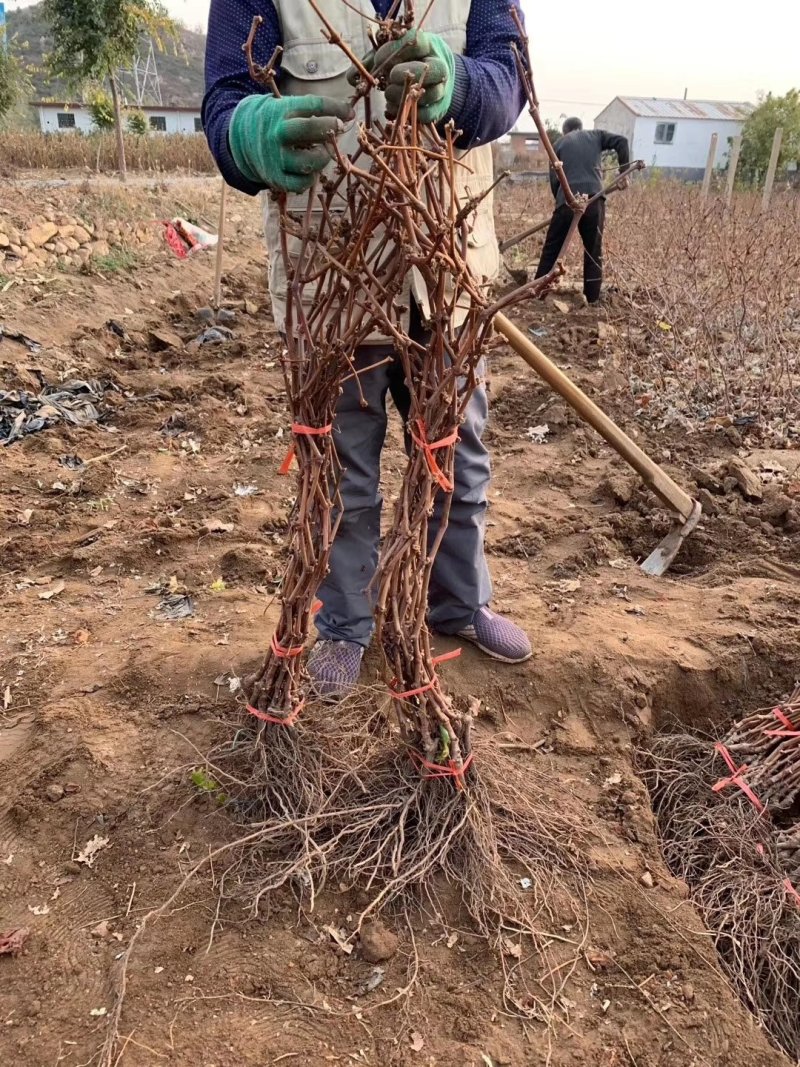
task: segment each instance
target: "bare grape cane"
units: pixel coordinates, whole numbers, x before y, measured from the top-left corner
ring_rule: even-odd
[[[289,211],[283,194],[273,194],[280,212],[283,261],[288,279],[284,376],[292,418],[299,491],[290,530],[289,561],[280,596],[280,618],[262,669],[248,683],[249,711],[261,721],[260,741],[269,726],[295,724],[305,701],[301,651],[308,634],[316,591],[327,570],[340,504],[337,489],[339,471],[331,431],[341,381],[356,374],[352,357],[357,348],[376,334],[393,342],[412,398],[407,427],[410,443],[408,464],[373,586],[377,634],[404,743],[423,777],[449,777],[462,788],[472,757],[470,711],[457,709],[441,683],[426,621],[428,590],[434,557],[445,531],[453,487],[454,456],[460,423],[476,385],[495,314],[521,300],[545,294],[564,271],[561,262],[547,275],[493,300],[487,279],[475,277],[466,260],[471,217],[497,182],[472,194],[468,182],[457,182],[458,168],[464,168],[453,123],[440,130],[417,120],[421,85],[408,80],[396,119],[383,122],[366,119],[358,129],[358,149],[345,156],[334,139],[329,147],[336,165],[316,182],[304,213]],[[308,0],[319,16],[327,42],[343,50],[360,75],[353,102],[384,84],[380,68],[367,72],[313,2]],[[375,45],[398,38],[414,24],[413,4],[396,4],[374,33]],[[521,24],[516,60],[545,148],[556,159],[538,115],[524,33]],[[245,47],[253,78],[275,92],[274,63],[258,68],[251,55],[258,23],[256,19]],[[409,278],[414,282],[427,342],[412,339],[408,322]],[[557,165],[558,175],[575,216],[561,255],[573,239],[583,208]],[[429,519],[438,493],[443,497],[442,519],[436,536],[429,545]]]

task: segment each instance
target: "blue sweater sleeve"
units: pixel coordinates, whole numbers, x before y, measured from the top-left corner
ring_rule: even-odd
[[[523,18],[520,0],[472,0],[467,26],[466,54],[456,57],[456,81],[450,116],[462,132],[461,145],[465,147],[492,142],[512,129],[524,107],[526,99],[524,88],[518,73],[511,43],[519,43],[519,34],[510,11],[512,4]]]
[[[229,185],[251,195],[261,192],[264,187],[247,179],[239,170],[231,154],[228,142],[228,129],[233,112],[241,100],[248,96],[266,91],[251,79],[242,47],[248,36],[254,15],[261,15],[263,22],[256,37],[253,55],[257,63],[266,64],[277,46],[282,42],[280,23],[272,0],[211,0],[205,61],[206,91],[202,107],[202,123],[211,151],[224,178]]]
[[[462,133],[461,143],[463,147],[492,142],[512,128],[523,108],[525,97],[511,47],[519,36],[509,10],[512,3],[521,13],[520,0],[472,0],[467,25],[466,55],[456,57],[456,81],[450,116]],[[277,45],[282,43],[280,23],[272,0],[211,0],[205,66],[206,91],[202,108],[202,123],[213,155],[228,184],[252,195],[261,191],[261,186],[248,180],[238,169],[229,149],[228,129],[233,112],[243,97],[265,91],[251,80],[241,47],[248,35],[254,15],[260,15],[263,21],[256,38],[254,52],[257,63],[266,63]],[[372,0],[379,15],[385,15],[392,0]]]

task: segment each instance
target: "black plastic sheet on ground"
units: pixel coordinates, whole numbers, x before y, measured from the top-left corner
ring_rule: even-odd
[[[40,351],[42,347],[41,343],[19,331],[11,330],[2,323],[0,323],[0,342],[6,339],[16,342],[26,347],[30,352],[35,354]]]
[[[36,433],[63,422],[80,427],[99,421],[102,416],[96,404],[109,386],[96,380],[82,380],[74,379],[51,385],[44,384],[38,395],[23,389],[7,391],[0,390],[0,444],[7,447],[28,434]]]

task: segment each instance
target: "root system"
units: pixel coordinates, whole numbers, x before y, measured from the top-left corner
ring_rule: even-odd
[[[365,920],[386,912],[436,901],[441,892],[455,890],[478,932],[497,948],[506,966],[506,1008],[547,1021],[581,951],[587,878],[585,815],[556,802],[556,784],[537,770],[534,790],[529,767],[489,740],[475,739],[476,762],[468,790],[455,790],[447,777],[421,778],[398,731],[388,720],[389,702],[377,711],[372,693],[359,705],[351,702],[331,712],[316,707],[295,731],[282,731],[277,743],[261,747],[261,761],[254,768],[244,745],[220,750],[209,758],[209,772],[223,786],[247,832],[219,884],[222,897],[246,902],[254,915],[266,905],[268,895],[287,886],[296,894],[303,909],[310,912],[327,885],[355,889],[363,902],[353,936]],[[577,930],[575,937],[564,937],[564,926]]]
[[[691,887],[693,898],[713,936],[721,962],[742,999],[779,1047],[795,1060],[800,1059],[800,900],[795,887],[800,825],[796,820],[799,795],[795,782],[797,764],[795,731],[798,692],[782,706],[753,713],[736,725],[721,743],[691,734],[667,734],[657,738],[647,755],[644,775],[655,811],[664,854],[672,872]],[[790,722],[783,737],[768,737],[776,723],[774,712],[780,709]],[[723,755],[739,758],[746,754],[753,764],[730,767]]]

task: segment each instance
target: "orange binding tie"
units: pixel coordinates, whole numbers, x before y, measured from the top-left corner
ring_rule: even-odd
[[[271,639],[271,648],[276,657],[281,659],[288,658],[293,658],[301,654],[304,650],[304,646],[296,646],[284,647],[279,643],[274,633]]]
[[[746,764],[738,768],[724,744],[716,743],[714,748],[722,757],[731,772],[731,777],[723,779],[712,786],[712,790],[716,793],[731,785],[735,786],[741,790],[759,812],[765,812],[765,807],[742,776],[748,768]]]
[[[796,737],[800,737],[800,729],[796,729],[793,724],[780,705],[773,709],[773,714],[783,728],[775,730],[765,730],[765,735],[769,737],[782,737],[787,738]]]
[[[326,436],[332,432],[333,424],[317,428],[297,423],[292,423],[291,430],[293,434],[301,436]],[[279,469],[278,473],[284,476],[288,474],[295,456],[295,447],[291,444]]]
[[[412,428],[410,432],[412,439],[423,452],[431,475],[441,488],[446,492],[453,492],[454,484],[443,472],[434,455],[434,451],[447,447],[456,443],[458,439],[458,433],[457,429],[447,436],[431,443],[427,437],[427,430],[424,420],[416,419],[417,434]]]
[[[447,765],[433,763],[429,761],[413,748],[408,749],[412,762],[418,763],[420,767],[430,772],[422,775],[423,780],[450,778],[454,779],[456,787],[460,790],[464,788],[464,781],[466,773],[473,762],[474,753],[470,753],[460,769],[454,760],[449,760]]]
[[[438,677],[434,671],[430,682],[417,688],[403,692],[398,692],[395,687],[398,683],[398,679],[394,678],[389,684],[390,691],[395,699],[400,700],[406,700],[423,694],[429,691],[438,685]],[[461,647],[433,658],[431,661],[433,667],[437,666],[442,663],[458,658],[461,654]]]
[[[261,711],[248,704],[246,708],[249,713],[261,721],[271,724],[287,727],[293,727],[297,720],[307,701],[303,700],[292,710],[288,716],[284,717],[275,716]]]

